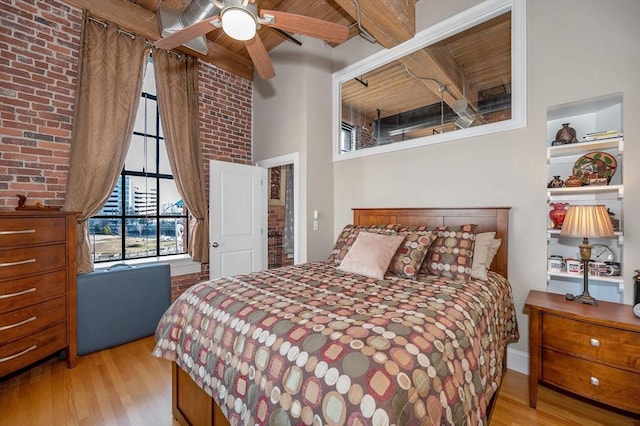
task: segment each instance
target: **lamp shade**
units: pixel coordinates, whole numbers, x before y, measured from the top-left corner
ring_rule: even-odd
[[[610,238],[614,236],[614,232],[612,227],[610,218],[605,205],[572,205],[568,207],[566,215],[563,221],[560,236],[591,238]]]

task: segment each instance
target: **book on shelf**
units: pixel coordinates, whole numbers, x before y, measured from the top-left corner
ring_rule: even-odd
[[[584,135],[581,141],[594,141],[610,139],[622,137],[623,133],[619,131],[615,130],[611,130],[609,131],[603,131],[588,133]]]

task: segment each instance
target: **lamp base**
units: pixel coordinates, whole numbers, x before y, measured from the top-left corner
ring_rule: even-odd
[[[582,294],[574,297],[574,301],[578,302],[578,303],[594,305],[598,305],[598,301],[594,298],[587,292],[585,292]]]

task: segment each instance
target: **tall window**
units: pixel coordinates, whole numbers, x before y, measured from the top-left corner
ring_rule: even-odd
[[[159,115],[153,66],[150,59],[146,69],[141,97],[136,119],[131,143],[120,178],[110,197],[99,213],[89,219],[90,243],[94,262],[101,262],[187,253],[188,214],[177,190],[169,163]]]

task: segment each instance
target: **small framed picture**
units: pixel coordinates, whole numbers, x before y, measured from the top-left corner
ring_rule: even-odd
[[[589,181],[589,185],[592,186],[604,186],[608,185],[608,179],[606,178],[590,178]]]

